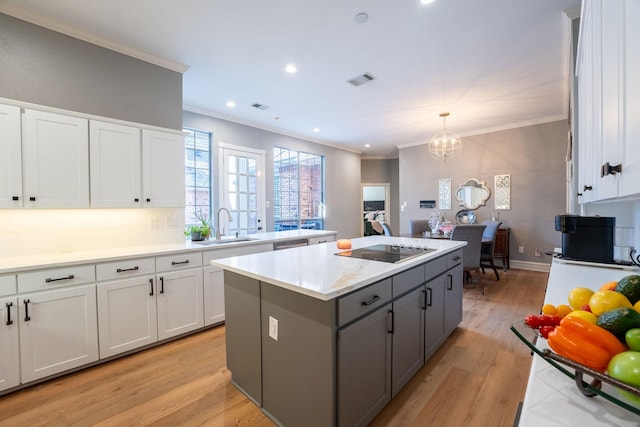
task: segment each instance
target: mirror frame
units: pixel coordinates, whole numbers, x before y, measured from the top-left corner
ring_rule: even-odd
[[[487,188],[484,182],[474,178],[470,178],[464,183],[460,185],[459,189],[456,192],[456,197],[460,206],[463,206],[467,209],[473,210],[477,209],[481,206],[484,206],[491,195],[491,193],[488,187]],[[477,189],[481,192],[479,195],[471,200],[465,200],[464,193],[468,189]]]

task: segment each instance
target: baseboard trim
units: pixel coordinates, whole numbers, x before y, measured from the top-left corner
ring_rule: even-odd
[[[512,268],[544,272],[550,272],[550,263],[535,262],[525,261],[514,260],[510,260],[510,267]]]

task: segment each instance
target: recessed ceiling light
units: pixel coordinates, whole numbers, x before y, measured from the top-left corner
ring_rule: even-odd
[[[297,69],[295,65],[291,64],[290,64],[286,66],[285,71],[288,73],[293,73],[297,72]]]
[[[430,4],[434,2],[436,0],[420,0],[420,3],[426,5],[426,4]]]
[[[228,101],[226,104],[226,106],[232,108],[236,106],[235,102],[231,101]]]
[[[370,147],[370,144],[365,144],[365,147],[368,148]]]
[[[361,24],[367,22],[368,18],[368,14],[366,13],[362,12],[357,14],[356,14],[354,18],[355,22]]]
[[[318,132],[321,130],[318,128],[314,128],[313,130],[314,132]]]

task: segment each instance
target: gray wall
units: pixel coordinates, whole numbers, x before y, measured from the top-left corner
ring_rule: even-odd
[[[182,129],[182,74],[162,68],[128,56],[22,21],[0,13],[0,97],[101,116],[174,129]]]
[[[337,231],[339,238],[351,238],[358,237],[360,233],[361,210],[360,205],[360,180],[361,172],[360,155],[346,151],[267,131],[192,112],[185,111],[183,117],[184,126],[202,131],[213,132],[213,175],[215,178],[218,161],[219,142],[258,149],[266,150],[265,166],[266,184],[266,200],[273,201],[273,147],[279,147],[307,152],[325,156],[325,202],[326,206],[325,229]],[[273,208],[266,208],[266,231],[273,231]],[[218,186],[214,183],[214,196],[213,200],[214,210],[218,208]]]
[[[399,204],[398,198],[399,192],[399,171],[398,167],[399,163],[399,159],[363,159],[361,162],[361,183],[390,183],[390,205],[389,207],[391,220],[390,225],[392,232],[396,234],[399,233]]]
[[[400,233],[407,233],[410,219],[428,217],[430,210],[419,209],[419,200],[428,199],[438,200],[438,179],[450,177],[452,184],[452,209],[444,212],[448,219],[455,220],[455,214],[460,209],[455,198],[455,193],[460,184],[471,177],[485,182],[491,192],[491,197],[486,204],[475,211],[478,222],[489,219],[494,207],[494,174],[511,174],[511,210],[500,211],[500,220],[511,229],[510,256],[512,260],[536,262],[550,262],[550,258],[543,253],[561,245],[561,234],[554,229],[555,215],[565,212],[565,158],[567,147],[568,124],[565,120],[463,138],[463,148],[459,155],[445,162],[437,161],[431,158],[425,145],[399,149],[399,203],[407,202],[407,206],[400,214]],[[534,252],[537,247],[542,251],[542,257],[535,257]],[[518,246],[525,246],[525,253],[518,253]]]

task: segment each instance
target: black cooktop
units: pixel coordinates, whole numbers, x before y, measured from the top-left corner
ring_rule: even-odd
[[[336,253],[336,255],[347,257],[370,260],[391,263],[398,263],[420,255],[422,255],[437,250],[433,248],[400,246],[396,245],[379,244],[363,248]]]

